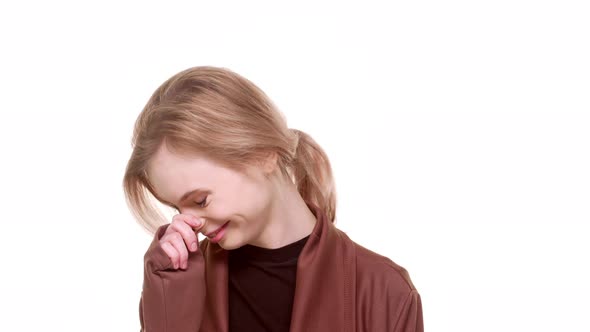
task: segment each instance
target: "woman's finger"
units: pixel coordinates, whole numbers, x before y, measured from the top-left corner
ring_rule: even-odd
[[[204,220],[195,216],[187,214],[178,214],[172,217],[173,223],[174,221],[179,220],[183,221],[186,223],[194,229],[198,231],[199,229],[203,227]]]
[[[171,223],[170,227],[180,233],[188,249],[193,252],[197,250],[198,246],[198,239],[193,228],[188,224],[182,220],[176,219]]]
[[[180,233],[177,232],[170,235],[170,242],[178,252],[179,254],[178,267],[185,269],[187,264],[188,254],[188,252],[186,246],[182,237]]]
[[[178,252],[170,242],[166,241],[161,241],[160,245],[170,259],[172,263],[174,268],[177,269],[178,267],[178,263],[180,256]]]

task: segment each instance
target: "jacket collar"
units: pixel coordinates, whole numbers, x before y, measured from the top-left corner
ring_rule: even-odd
[[[296,278],[296,284],[290,330],[291,332],[328,331],[353,331],[354,327],[356,268],[356,262],[353,242],[329,220],[323,210],[310,202],[306,202],[307,206],[317,219],[315,226],[298,259]],[[202,331],[213,331],[228,332],[228,268],[227,264],[228,252],[217,244],[211,243],[205,238],[202,248],[205,259],[206,287],[208,293],[206,297],[206,313],[203,318]]]

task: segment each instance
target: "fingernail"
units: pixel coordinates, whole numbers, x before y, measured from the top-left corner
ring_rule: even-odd
[[[195,224],[196,226],[200,226],[202,223],[201,219],[195,219]]]
[[[194,251],[197,249],[197,243],[195,242],[194,241],[191,245],[191,250]]]

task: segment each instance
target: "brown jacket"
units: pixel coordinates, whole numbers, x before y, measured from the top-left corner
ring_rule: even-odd
[[[307,203],[318,220],[299,257],[297,268],[296,284],[290,332],[339,332],[368,331],[423,332],[423,323],[421,297],[412,282],[407,271],[387,258],[358,245],[331,223],[321,209]],[[227,251],[205,239],[201,241],[199,251],[189,253],[186,270],[173,270],[171,261],[159,245],[159,240],[169,224],[159,227],[144,257],[144,280],[139,306],[141,332],[228,332]]]

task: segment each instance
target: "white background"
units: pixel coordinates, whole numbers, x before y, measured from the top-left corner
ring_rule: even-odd
[[[143,256],[151,237],[134,221],[125,203],[121,183],[130,148],[133,122],[155,88],[174,73],[197,64],[228,67],[260,85],[286,115],[290,126],[308,132],[323,146],[332,161],[338,192],[338,226],[357,242],[388,257],[408,269],[422,296],[426,331],[590,331],[589,240],[590,202],[590,12],[586,1],[507,1],[294,2],[290,4],[254,1],[205,3],[165,1],[158,2],[14,1],[0,4],[0,199],[2,218],[0,297],[0,331],[138,331]]]

